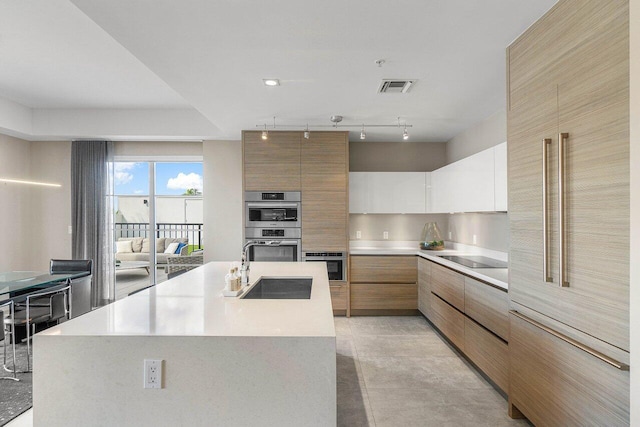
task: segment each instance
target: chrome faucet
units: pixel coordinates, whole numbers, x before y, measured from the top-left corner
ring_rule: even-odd
[[[243,286],[248,284],[249,280],[249,274],[250,262],[248,254],[250,247],[257,245],[275,246],[279,246],[282,242],[275,240],[271,241],[251,240],[244,244],[242,251],[241,276],[241,283]]]

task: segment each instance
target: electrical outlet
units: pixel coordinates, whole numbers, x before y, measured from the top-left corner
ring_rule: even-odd
[[[143,387],[150,389],[158,389],[162,388],[163,376],[163,371],[162,367],[163,363],[163,360],[153,359],[144,359],[144,382]]]
[[[388,231],[384,231],[383,234],[383,239],[386,240],[389,238],[389,234]]]
[[[452,233],[450,230],[448,233],[448,239],[451,240],[452,238]]]
[[[473,244],[477,244],[477,235],[475,234],[474,233],[472,238]]]
[[[361,231],[359,230],[357,231],[356,232],[356,239],[361,239]]]
[[[69,225],[68,228],[68,233],[70,236],[73,232],[73,229],[71,225]]]

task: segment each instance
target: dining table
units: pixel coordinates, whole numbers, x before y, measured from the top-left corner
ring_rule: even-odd
[[[70,280],[88,275],[88,272],[59,273],[51,274],[47,272],[31,271],[13,271],[9,272],[0,272],[0,303],[11,299],[15,300],[25,298],[27,294],[47,289],[52,287],[66,284]]]

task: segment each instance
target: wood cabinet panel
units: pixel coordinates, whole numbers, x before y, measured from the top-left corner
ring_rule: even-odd
[[[620,370],[518,317],[510,315],[511,330],[509,346],[510,355],[511,377],[509,395],[509,402],[536,425],[567,425],[576,426],[593,425],[622,426],[629,425],[629,372]]]
[[[418,258],[418,308],[422,314],[431,320],[431,299],[432,295],[431,290],[431,278],[432,262],[422,258]]]
[[[301,191],[301,172],[300,165],[301,147],[300,143],[301,133],[297,132],[287,132],[269,131],[269,137],[266,141],[261,139],[261,131],[243,131],[244,185],[245,191]]]
[[[301,177],[302,191],[329,191],[346,192],[348,187],[348,132],[315,132],[310,132],[310,139],[302,139],[301,146]]]
[[[440,297],[461,311],[464,311],[465,307],[464,296],[464,276],[461,274],[437,264],[433,264],[431,271],[431,284],[432,292]]]
[[[509,386],[509,352],[508,345],[497,337],[469,318],[465,318],[465,327],[464,338],[465,342],[464,351],[469,358],[474,363],[501,389],[508,394]]]
[[[368,256],[356,255],[351,257],[351,283],[409,283],[413,284],[417,283],[417,265],[416,256]]]
[[[346,314],[348,302],[348,283],[344,282],[332,281],[330,284],[330,289],[332,305],[333,310],[335,314]]]
[[[567,16],[557,15],[536,25],[568,27],[579,41],[554,66],[554,80],[549,82],[543,77],[529,77],[523,88],[531,87],[526,97],[519,98],[516,104],[512,103],[508,118],[509,160],[509,201],[511,232],[510,274],[512,279],[509,293],[512,300],[625,350],[629,351],[629,254],[629,125],[628,4],[620,1],[582,2],[564,1],[561,5],[573,4],[578,8]],[[565,256],[568,287],[559,287],[558,194],[558,132],[569,133],[565,149]],[[551,138],[548,173],[549,252],[550,283],[543,279],[541,139]]]
[[[413,310],[417,309],[417,299],[418,295],[417,284],[402,284],[396,283],[392,284],[378,283],[369,284],[357,283],[351,283],[350,287],[351,295],[351,309],[356,310]]]
[[[432,314],[432,318],[430,319],[437,328],[452,342],[461,350],[464,352],[465,346],[464,338],[465,332],[465,316],[460,312],[436,295],[432,294],[431,302]]]
[[[333,251],[346,252],[348,248],[348,227],[347,196],[346,192],[308,191],[302,193],[302,251]]]
[[[465,296],[464,301],[465,307],[464,311],[466,315],[494,333],[504,340],[508,342],[509,326],[509,319],[508,315],[509,305],[509,300],[507,292],[493,287],[465,276],[465,284],[464,288]]]

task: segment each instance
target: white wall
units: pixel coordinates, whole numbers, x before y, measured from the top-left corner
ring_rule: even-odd
[[[204,204],[205,262],[214,261],[239,261],[241,256],[243,229],[243,207],[242,200],[243,196],[242,149],[241,141],[204,141],[203,146],[204,165],[203,166],[205,195]]]
[[[0,271],[27,270],[31,268],[32,257],[30,247],[34,246],[31,241],[29,224],[32,210],[31,197],[33,186],[7,183],[0,183],[0,234],[2,241],[0,248]],[[30,149],[30,142],[0,134],[0,178],[7,178],[31,180]],[[61,193],[56,189],[51,188],[50,192]]]
[[[484,120],[470,127],[447,142],[446,147],[446,156],[447,164],[454,162],[486,149],[507,141],[507,116],[505,110],[499,110]]]
[[[51,141],[39,142],[33,141],[31,145],[31,172],[33,179],[46,182],[55,182],[61,184],[62,188],[51,189],[47,187],[33,187],[32,195],[31,235],[29,249],[32,259],[32,268],[41,271],[48,271],[50,259],[70,259],[72,255],[72,246],[71,235],[68,231],[71,224],[71,174],[70,170],[71,156],[71,141]]]
[[[630,0],[630,7],[630,98],[630,203],[630,314],[631,372],[631,426],[640,426],[640,364],[640,172],[637,167],[640,163],[640,0]]]

